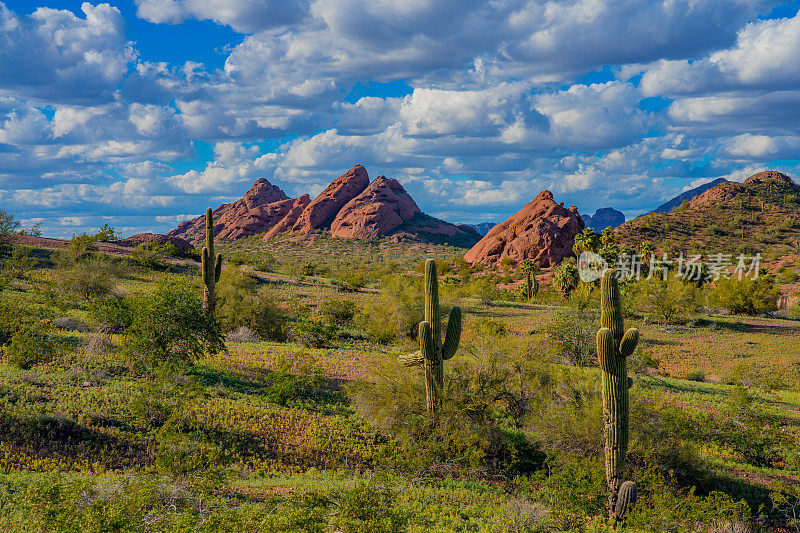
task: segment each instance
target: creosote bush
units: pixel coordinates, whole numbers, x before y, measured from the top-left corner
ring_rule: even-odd
[[[591,309],[575,307],[565,307],[557,312],[555,319],[545,326],[550,348],[557,361],[563,361],[574,365],[583,366],[594,364],[596,359],[595,338],[598,320],[597,313]]]

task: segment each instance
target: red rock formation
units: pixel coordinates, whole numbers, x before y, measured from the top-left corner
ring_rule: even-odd
[[[279,234],[289,232],[292,228],[300,216],[309,204],[311,201],[309,194],[305,194],[300,197],[291,201],[291,205],[285,216],[266,233],[263,238],[265,241]]]
[[[292,229],[294,233],[307,233],[314,229],[323,228],[331,224],[338,213],[345,205],[364,191],[369,185],[369,178],[366,170],[362,165],[357,165],[335,180],[316,198],[307,206],[294,225]]]
[[[472,264],[480,263],[491,265],[508,256],[518,261],[529,259],[538,261],[543,268],[554,266],[571,255],[575,235],[582,231],[585,225],[575,206],[564,208],[563,203],[556,203],[550,191],[545,190],[506,221],[496,226],[471,249],[465,255],[465,260]]]
[[[263,178],[256,181],[249,191],[238,201],[228,204],[223,204],[214,210],[214,222],[215,234],[218,238],[232,240],[247,236],[266,232],[282,219],[293,203],[281,189]],[[191,220],[183,222],[174,230],[170,231],[167,235],[181,238],[196,243],[202,241],[205,237],[205,217],[201,216]],[[288,200],[289,204],[285,205]]]
[[[154,242],[159,244],[172,243],[178,251],[183,254],[194,248],[188,241],[180,238],[166,235],[149,233],[141,233],[119,240],[112,242],[119,246],[134,248],[137,244]]]
[[[387,234],[398,226],[412,218],[420,209],[411,197],[397,180],[379,176],[360,194],[345,205],[337,214],[331,226],[331,234],[336,237],[344,238],[375,239]]]

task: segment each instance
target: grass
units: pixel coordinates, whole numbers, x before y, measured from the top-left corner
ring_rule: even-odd
[[[224,511],[255,520],[241,530],[300,530],[298,512],[330,525],[346,514],[359,483],[379,483],[393,494],[392,504],[407,531],[528,531],[538,522],[603,531],[604,517],[579,496],[596,488],[595,470],[588,467],[573,479],[556,468],[517,478],[451,468],[446,464],[414,472],[403,471],[395,461],[400,443],[376,431],[357,415],[345,390],[349,383],[374,381],[380,364],[414,348],[413,342],[388,346],[371,343],[353,332],[338,338],[330,349],[311,349],[292,342],[229,343],[225,353],[203,359],[184,375],[157,380],[133,376],[114,363],[113,356],[87,356],[80,347],[90,333],[58,330],[56,335],[66,351],[56,360],[24,371],[0,363],[0,488],[22,495],[38,482],[63,487],[61,495],[48,494],[42,509],[67,505],[72,482],[102,487],[148,486],[166,497],[190,482],[165,473],[158,463],[160,449],[174,440],[208,448],[228,470],[228,477],[212,491],[197,492],[170,512],[151,502],[149,510],[172,529],[182,515],[194,528]],[[704,495],[714,488],[748,501],[757,515],[760,503],[770,504],[769,491],[797,482],[800,471],[795,463],[756,465],[726,440],[732,398],[739,384],[746,385],[756,412],[790,439],[800,437],[800,394],[795,369],[800,361],[800,323],[784,319],[706,316],[680,327],[632,322],[642,330],[642,350],[658,362],[657,368],[637,376],[632,396],[658,408],[677,408],[688,422],[702,427],[692,442],[710,476]],[[287,240],[268,243],[246,239],[231,246],[259,253],[267,248],[284,266],[292,261],[317,261],[338,269],[331,257],[341,257],[366,266],[398,261],[400,270],[415,272],[422,257],[454,255],[459,249],[434,245],[381,242],[366,244],[315,235],[315,246],[301,247]],[[461,299],[464,316],[463,349],[483,341],[480,320],[490,319],[508,326],[507,342],[528,345],[538,352],[547,350],[546,324],[554,320],[561,306],[510,302],[481,303],[478,299]],[[259,275],[287,307],[301,302],[315,307],[325,296],[349,298],[360,306],[376,295],[368,289],[344,295],[324,275],[299,277],[283,271]],[[130,270],[120,279],[116,289],[123,294],[146,294],[160,279],[177,279],[186,273]],[[30,281],[15,288],[16,297],[44,302],[36,288],[54,272],[41,268]],[[86,321],[85,305],[79,303],[52,311]],[[684,380],[689,373],[703,371],[706,381]],[[593,378],[599,371],[590,366],[577,372]],[[114,496],[108,503],[126,501],[124,496]],[[65,476],[53,482],[53,470]]]

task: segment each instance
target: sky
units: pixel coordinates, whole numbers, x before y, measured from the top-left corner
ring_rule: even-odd
[[[775,169],[800,179],[800,2],[753,0],[459,0],[133,0],[102,3],[55,0],[0,0],[0,206],[28,226],[39,223],[45,235],[67,237],[108,223],[124,235],[147,231],[164,232],[211,207],[238,199],[258,178],[266,178],[292,196],[317,192],[358,162],[366,167],[371,178],[384,175],[398,179],[426,213],[457,223],[501,222],[544,189],[589,215],[601,207],[615,207],[631,218],[652,209],[678,193],[721,176],[739,181],[760,170]]]

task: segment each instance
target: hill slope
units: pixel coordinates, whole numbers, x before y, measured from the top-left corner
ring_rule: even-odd
[[[763,257],[775,259],[790,253],[796,253],[800,240],[800,187],[789,177],[779,172],[767,171],[750,176],[744,183],[724,182],[691,199],[687,205],[676,209],[669,213],[652,212],[625,223],[615,231],[622,242],[636,249],[644,241],[651,241],[660,252],[709,254],[714,253],[736,254],[740,253],[753,254],[759,251]]]
[[[660,213],[668,213],[681,204],[684,200],[690,200],[696,196],[701,194],[710,189],[728,181],[724,178],[718,178],[712,181],[685,192],[675,197],[656,208],[653,212]]]

